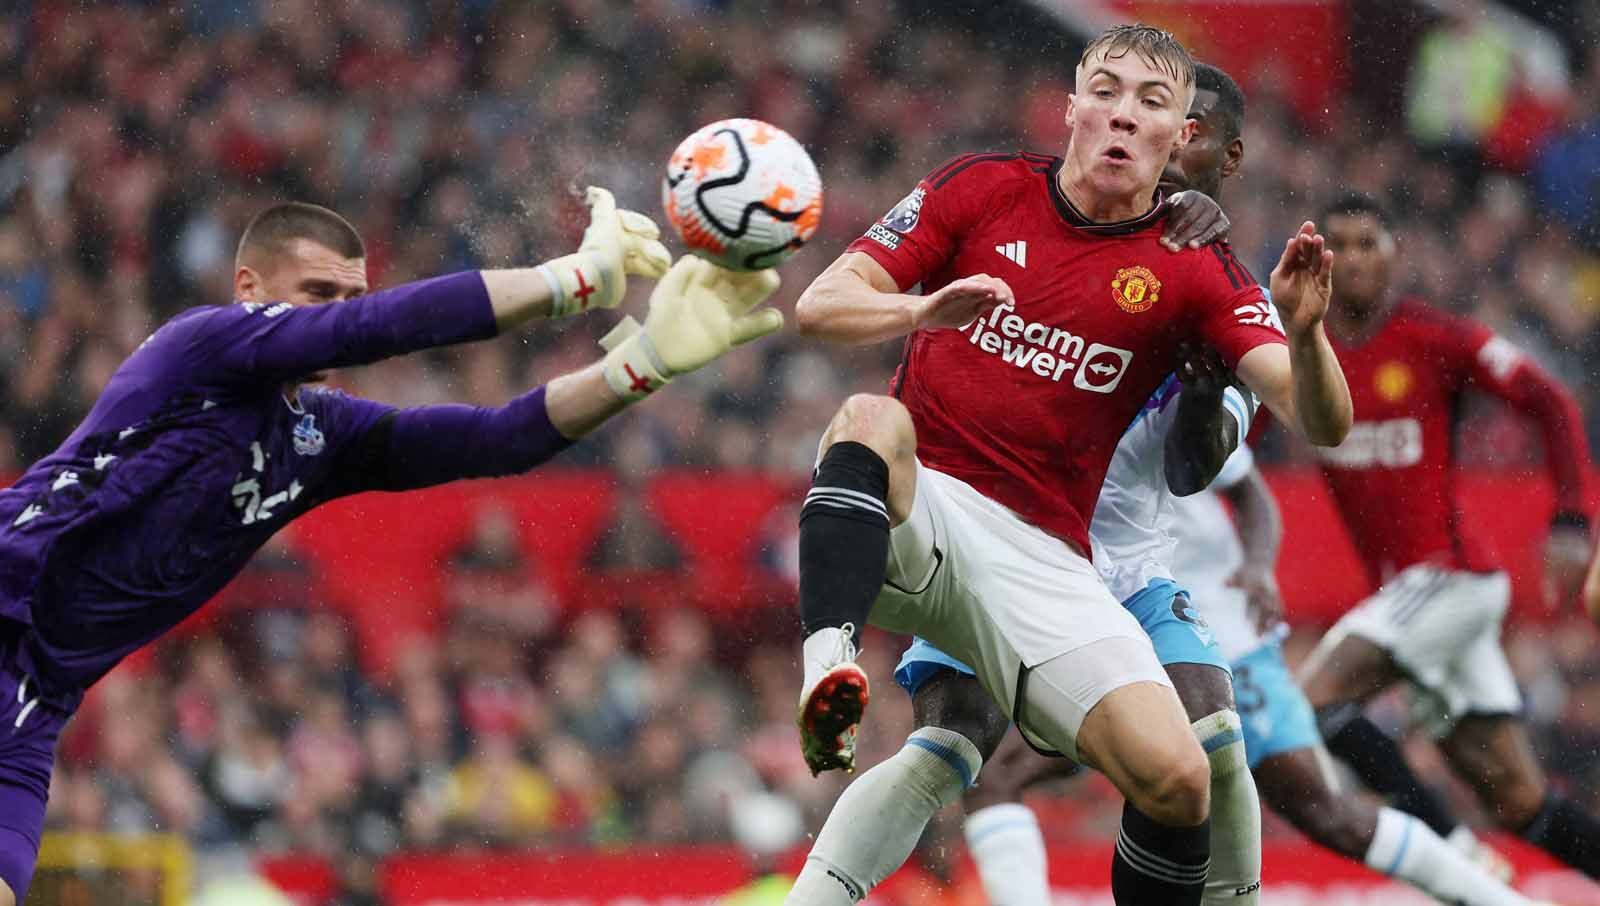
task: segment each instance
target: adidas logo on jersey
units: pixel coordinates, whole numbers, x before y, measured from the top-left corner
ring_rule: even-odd
[[[1027,243],[1023,241],[1015,241],[994,246],[996,251],[1020,267],[1025,268],[1026,264]]]
[[[1067,371],[1074,371],[1073,385],[1082,390],[1109,394],[1117,388],[1133,357],[1133,352],[1099,343],[1088,343],[1068,331],[1041,322],[1029,321],[1014,313],[1013,305],[993,308],[987,317],[977,319],[961,328],[974,346],[1020,369],[1026,369],[1041,377],[1060,382]]]

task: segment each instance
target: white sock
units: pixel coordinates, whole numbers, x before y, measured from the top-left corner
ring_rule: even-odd
[[[841,627],[829,627],[817,630],[803,641],[802,657],[804,673],[803,690],[810,690],[827,671],[841,662],[855,660],[856,650],[853,637],[854,627],[851,623]]]
[[[1368,866],[1381,873],[1408,882],[1438,900],[1470,906],[1529,906],[1530,901],[1493,876],[1417,818],[1389,807],[1379,809],[1376,833],[1364,860]]]
[[[929,820],[940,809],[957,800],[977,775],[983,761],[976,747],[964,735],[940,728],[926,727],[913,733],[899,752],[862,775],[843,791],[826,821],[786,902],[786,906],[852,906],[907,860]]]
[[[1475,834],[1467,824],[1461,823],[1456,826],[1445,839],[1452,846],[1469,857],[1473,855],[1480,843]]]
[[[1047,877],[1047,860],[1045,846],[1036,816],[1030,808],[1019,803],[1002,803],[981,809],[968,815],[963,825],[969,850],[976,863],[984,890],[991,906],[1047,906],[1051,901]]]
[[[1191,724],[1196,736],[1208,754],[1211,770],[1211,809],[1210,818],[1211,862],[1202,903],[1206,906],[1252,906],[1259,903],[1262,865],[1260,804],[1253,776],[1248,769],[1240,718],[1234,710],[1225,710],[1210,715]]]

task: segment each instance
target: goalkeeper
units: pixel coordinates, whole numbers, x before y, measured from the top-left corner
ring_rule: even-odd
[[[233,305],[191,309],[164,325],[117,369],[82,425],[0,496],[0,906],[21,903],[35,866],[56,740],[87,689],[124,657],[182,621],[223,587],[266,539],[296,517],[330,499],[369,490],[405,491],[462,478],[505,475],[529,470],[668,381],[783,325],[777,310],[750,311],[778,286],[775,272],[734,273],[689,256],[673,264],[649,218],[617,209],[609,192],[590,188],[591,222],[577,253],[531,268],[458,273],[367,294],[363,243],[355,230],[334,212],[313,205],[284,203],[258,214],[241,237],[235,267]],[[314,386],[326,369],[363,364],[421,349],[485,339],[534,321],[619,305],[629,275],[659,279],[643,327],[628,319],[607,338],[605,358],[495,409],[448,405],[400,410]]]

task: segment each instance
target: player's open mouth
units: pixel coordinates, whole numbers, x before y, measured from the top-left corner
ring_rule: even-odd
[[[1102,156],[1106,159],[1120,164],[1124,163],[1128,163],[1132,161],[1132,157],[1126,149],[1120,146],[1112,146],[1105,151]]]

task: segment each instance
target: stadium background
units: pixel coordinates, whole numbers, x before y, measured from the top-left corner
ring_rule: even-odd
[[[751,114],[787,128],[815,153],[827,190],[822,231],[784,270],[783,307],[831,257],[940,161],[962,150],[1061,147],[1060,113],[1082,38],[1115,19],[1138,17],[1173,29],[1198,55],[1238,75],[1250,100],[1246,168],[1224,195],[1241,258],[1265,275],[1274,244],[1339,188],[1379,192],[1402,212],[1405,284],[1445,307],[1482,318],[1568,381],[1600,430],[1600,202],[1600,10],[1594,2],[1154,2],[925,3],[895,2],[296,0],[89,3],[12,0],[0,22],[0,470],[12,475],[68,433],[117,364],[158,322],[191,305],[227,302],[233,241],[252,212],[285,197],[318,201],[344,212],[364,231],[375,286],[461,268],[528,263],[570,249],[583,225],[577,186],[609,185],[623,203],[659,217],[658,174],[676,139],[716,117]],[[531,478],[343,503],[281,535],[219,602],[172,639],[113,674],[93,693],[63,743],[48,820],[56,833],[170,834],[189,853],[203,902],[274,902],[237,877],[264,870],[304,903],[701,903],[795,856],[843,783],[806,775],[791,719],[799,680],[793,598],[794,507],[822,425],[846,393],[883,387],[899,349],[836,350],[786,334],[739,351],[708,373],[683,380]],[[1593,629],[1540,585],[1537,548],[1548,503],[1537,436],[1493,402],[1472,400],[1460,435],[1472,528],[1501,540],[1518,582],[1508,643],[1547,768],[1563,788],[1600,808],[1600,662]],[[348,390],[398,404],[459,400],[490,405],[591,358],[610,318],[600,316],[338,375]],[[1289,519],[1284,583],[1296,651],[1367,588],[1296,445],[1272,434],[1262,448]],[[1091,778],[1040,800],[1065,902],[1097,902],[1119,802]],[[1269,817],[1268,902],[1409,903],[1360,873],[1320,861]],[[883,903],[973,903],[956,817],[945,815]],[[83,859],[71,849],[48,856],[34,902],[153,902],[149,873],[54,869]],[[861,744],[867,764],[893,751],[909,727],[909,708],[887,680],[898,640],[877,635],[864,658],[878,691]],[[1538,883],[1576,903],[1600,903],[1600,892],[1529,861]],[[1376,713],[1398,728],[1405,703],[1389,698]]]

